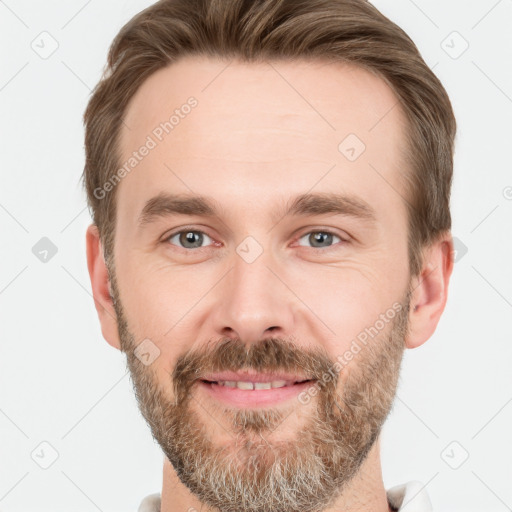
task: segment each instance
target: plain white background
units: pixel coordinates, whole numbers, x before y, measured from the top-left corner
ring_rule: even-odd
[[[123,356],[103,341],[90,292],[85,255],[85,231],[90,219],[79,180],[84,164],[82,115],[91,90],[100,77],[110,42],[124,23],[151,1],[52,0],[0,0],[0,85],[1,125],[0,252],[0,511],[135,511],[144,495],[160,491],[162,456],[137,408]],[[452,201],[453,229],[459,248],[446,311],[433,337],[424,346],[406,352],[395,406],[384,428],[382,443],[383,473],[386,488],[415,479],[425,485],[436,512],[512,510],[512,391],[511,364],[512,276],[512,172],[509,154],[512,143],[512,0],[375,0],[375,5],[409,34],[450,94],[459,124]],[[45,263],[35,256],[44,236],[52,243]],[[40,54],[55,49],[50,56]]]

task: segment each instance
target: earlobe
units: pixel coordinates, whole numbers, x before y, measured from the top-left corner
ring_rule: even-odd
[[[118,330],[117,318],[111,295],[111,287],[107,268],[104,259],[98,229],[96,225],[92,224],[87,228],[86,237],[87,263],[91,284],[95,307],[97,311],[101,326],[103,336],[108,343],[117,349],[121,349],[121,347]]]
[[[411,289],[411,298],[409,316],[409,330],[405,342],[407,348],[417,348],[430,338],[435,331],[446,304],[449,280],[453,270],[453,241],[450,233],[445,233],[426,249],[424,255],[424,264],[421,273],[413,279]]]

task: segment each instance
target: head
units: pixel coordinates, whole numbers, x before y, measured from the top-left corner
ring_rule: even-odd
[[[404,349],[418,347],[432,335],[444,308],[452,265],[449,200],[452,174],[455,121],[447,94],[407,34],[363,0],[259,1],[221,0],[162,0],[133,18],[116,37],[110,51],[106,73],[94,91],[86,111],[86,163],[84,179],[94,223],[87,233],[89,271],[103,334],[109,343],[125,352],[141,410],[180,480],[205,504],[229,510],[315,510],[330,503],[360,471],[392,406]],[[245,381],[286,380],[282,390],[233,390],[217,383],[226,371]]]

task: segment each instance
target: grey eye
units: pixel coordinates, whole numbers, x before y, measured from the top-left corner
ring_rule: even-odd
[[[171,235],[168,239],[169,242],[179,246],[185,249],[194,249],[201,248],[205,237],[211,241],[211,238],[203,232],[195,230],[184,230]],[[171,241],[177,237],[178,244]]]
[[[313,248],[319,248],[330,247],[333,243],[333,238],[337,238],[340,242],[342,240],[340,237],[328,231],[318,230],[320,231],[312,231],[302,236],[299,241],[306,238]],[[302,246],[303,244],[298,243]]]

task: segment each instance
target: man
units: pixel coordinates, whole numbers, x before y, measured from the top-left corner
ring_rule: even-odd
[[[110,51],[107,72],[95,90],[86,111],[86,163],[84,178],[94,222],[87,231],[88,268],[104,338],[125,353],[141,410],[165,455],[162,494],[146,497],[139,511],[346,511],[432,510],[422,484],[412,481],[385,491],[380,464],[380,432],[394,399],[404,349],[418,347],[432,335],[445,306],[453,262],[449,202],[456,123],[448,96],[407,35],[364,0],[162,0],[136,16],[119,32]]]

